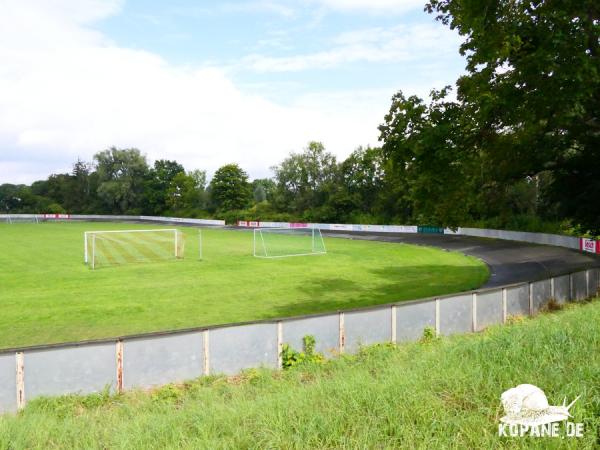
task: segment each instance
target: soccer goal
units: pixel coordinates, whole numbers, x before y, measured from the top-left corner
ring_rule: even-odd
[[[89,231],[84,233],[84,261],[93,269],[106,266],[110,266],[141,262],[150,262],[174,259],[182,259],[184,255],[184,235],[178,229],[156,229],[152,230],[123,230],[101,231]]]
[[[6,223],[10,224],[23,223],[39,223],[39,220],[37,215],[6,215],[6,220],[5,218]]]
[[[254,230],[253,251],[255,257],[270,258],[276,258],[294,256],[315,255],[327,253],[323,238],[320,230],[315,228],[258,228]]]

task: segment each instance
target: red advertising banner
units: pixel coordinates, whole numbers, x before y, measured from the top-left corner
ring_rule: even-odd
[[[598,244],[598,242],[592,239],[585,238],[581,238],[580,241],[580,250],[585,252],[596,253],[600,253],[600,247]]]
[[[308,226],[308,224],[306,223],[290,223],[290,228],[307,228]]]
[[[68,214],[60,214],[56,213],[50,214],[47,213],[42,216],[46,219],[70,219],[72,215]]]

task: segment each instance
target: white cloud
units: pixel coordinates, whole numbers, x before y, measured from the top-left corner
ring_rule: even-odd
[[[195,68],[172,66],[153,53],[119,47],[88,25],[118,11],[120,3],[82,0],[46,2],[7,1],[0,19],[0,173],[0,182],[29,182],[55,171],[68,170],[78,156],[89,161],[95,152],[111,146],[140,148],[151,160],[161,158],[175,159],[190,169],[199,168],[211,171],[228,162],[238,162],[254,176],[263,176],[291,150],[299,150],[311,139],[322,140],[330,151],[344,156],[360,144],[377,143],[377,128],[393,90],[376,98],[352,93],[342,94],[341,107],[330,104],[326,96],[300,99],[293,105],[284,107],[255,95],[245,93],[230,81],[224,72],[216,68]]]
[[[295,15],[295,11],[292,7],[276,1],[260,0],[252,0],[254,1],[224,3],[219,6],[219,11],[227,13],[232,12],[237,13],[241,12],[243,13],[266,12],[276,14],[285,17],[291,17]]]
[[[276,57],[259,54],[252,54],[243,59],[241,64],[258,72],[287,72],[311,69],[326,69],[346,64],[361,62],[372,63],[381,63],[400,62],[425,58],[430,60],[441,59],[450,54],[456,54],[460,41],[457,34],[436,24],[400,26],[390,28],[372,28],[343,33],[337,36],[328,50],[298,55]]]
[[[387,13],[398,14],[417,9],[423,9],[425,5],[425,0],[313,0],[317,3],[332,10],[345,11],[365,11],[373,13]]]

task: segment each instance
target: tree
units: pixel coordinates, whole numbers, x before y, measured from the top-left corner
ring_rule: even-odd
[[[168,190],[174,178],[180,173],[184,173],[184,167],[175,161],[163,160],[157,160],[148,172],[144,185],[145,209],[149,214],[161,214],[167,208],[168,200]]]
[[[203,197],[204,192],[201,174],[203,173],[194,172],[187,174],[181,171],[172,180],[167,191],[167,205],[174,210],[189,210],[202,207]]]
[[[545,171],[550,174],[550,186],[545,192],[551,201],[558,204],[562,213],[571,217],[586,228],[600,233],[600,203],[588,200],[600,195],[600,160],[598,152],[600,140],[600,4],[594,0],[540,0],[519,2],[506,0],[487,0],[484,4],[467,0],[431,0],[425,9],[437,15],[437,19],[459,32],[465,39],[459,51],[466,56],[468,74],[458,80],[458,98],[463,112],[474,125],[475,146],[480,153],[488,178],[497,186],[521,181]]]
[[[382,193],[385,177],[385,161],[383,153],[380,148],[373,148],[369,147],[365,148],[359,147],[350,154],[340,165],[340,174],[343,186],[348,194],[351,198],[354,209],[364,212],[372,212],[378,203],[378,198]]]
[[[402,188],[401,194],[403,202],[416,212],[414,219],[419,222],[445,226],[458,226],[467,221],[473,210],[473,205],[477,203],[479,191],[477,187],[481,178],[478,169],[480,168],[477,147],[473,145],[470,126],[464,115],[460,104],[445,100],[448,90],[432,91],[430,105],[425,105],[422,100],[415,96],[407,98],[400,92],[393,97],[390,111],[385,117],[385,122],[380,128],[384,155],[389,161],[389,168],[395,172],[395,180]]]
[[[248,175],[236,164],[229,164],[221,167],[216,171],[210,183],[211,200],[215,208],[222,211],[228,211],[246,208],[250,204],[252,196],[251,186],[248,181]]]
[[[302,153],[292,153],[279,165],[272,168],[274,172],[277,185],[276,201],[279,208],[298,213],[325,205],[328,198],[328,192],[335,180],[337,170],[336,157],[330,153],[326,152],[322,143],[311,141]]]
[[[145,158],[138,149],[118,149],[114,147],[95,154],[94,159],[96,161],[99,180],[98,195],[108,210],[114,213],[123,213],[140,208],[144,184],[144,180],[147,176],[148,166]]]
[[[276,188],[276,184],[272,179],[268,178],[264,178],[262,179],[256,179],[252,181],[252,187],[254,200],[257,204],[265,201],[271,201]]]

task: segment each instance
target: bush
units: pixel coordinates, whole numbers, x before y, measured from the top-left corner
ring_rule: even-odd
[[[299,352],[294,350],[287,344],[283,344],[281,353],[282,363],[282,368],[287,369],[307,363],[321,363],[324,361],[324,357],[321,353],[315,352],[315,347],[316,341],[314,337],[315,336],[307,335],[303,337],[303,342],[304,352]]]

